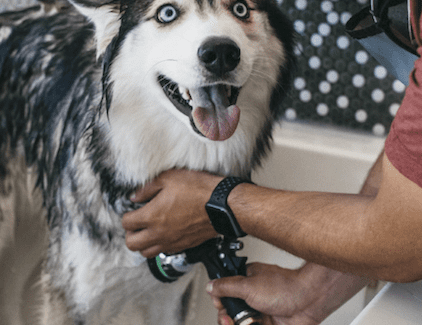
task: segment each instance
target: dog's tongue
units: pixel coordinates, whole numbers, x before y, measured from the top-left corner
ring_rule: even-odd
[[[240,114],[240,109],[235,105],[230,105],[226,86],[222,85],[216,85],[214,86],[206,87],[189,90],[193,103],[193,109],[192,116],[195,125],[202,134],[210,140],[219,141],[223,141],[231,137],[234,133],[238,125]]]

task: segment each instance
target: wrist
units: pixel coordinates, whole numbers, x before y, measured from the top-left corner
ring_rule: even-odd
[[[300,269],[299,278],[305,288],[308,288],[308,294],[312,296],[311,300],[314,300],[307,308],[307,314],[320,323],[329,316],[369,283],[370,280],[366,278],[338,271],[313,263],[307,263]]]
[[[267,209],[269,204],[270,206],[274,202],[265,203],[268,193],[261,194],[267,190],[265,187],[262,187],[255,184],[243,183],[235,187],[231,192],[228,198],[228,203],[232,210],[241,228],[248,234],[261,239],[266,238],[263,234],[267,234],[265,225],[262,221],[264,220],[268,221],[269,217]]]
[[[208,202],[204,205],[212,225],[218,233],[230,238],[244,237],[246,234],[239,225],[235,216],[228,202],[228,198],[232,190],[239,185],[246,183],[251,183],[250,180],[237,177],[226,177],[215,187]]]

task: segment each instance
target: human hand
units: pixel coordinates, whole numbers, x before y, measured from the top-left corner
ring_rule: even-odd
[[[156,256],[161,252],[174,253],[196,246],[207,240],[217,236],[216,232],[210,222],[205,206],[215,188],[222,178],[208,173],[183,170],[170,170],[163,173],[144,187],[139,189],[131,199],[134,202],[147,202],[142,208],[125,214],[122,220],[123,227],[126,231],[126,244],[129,249],[135,251],[140,251],[143,256],[149,258]]]
[[[263,314],[263,325],[315,325],[321,323],[324,317],[314,315],[312,311],[315,310],[315,305],[320,297],[314,286],[308,286],[307,277],[303,275],[301,269],[297,270],[284,269],[274,265],[269,265],[258,263],[248,264],[247,273],[247,277],[240,276],[224,278],[212,281],[207,287],[208,293],[212,296],[215,307],[218,309],[219,317],[219,324],[224,325],[233,325],[234,323],[226,313],[224,307],[221,303],[219,298],[228,296],[243,299],[250,306]]]

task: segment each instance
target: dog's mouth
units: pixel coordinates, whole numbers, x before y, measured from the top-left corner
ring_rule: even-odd
[[[240,110],[236,104],[240,89],[236,87],[223,84],[217,84],[203,87],[188,89],[181,86],[160,74],[158,81],[166,95],[176,108],[181,112],[190,118],[192,126],[195,131],[211,140],[218,141],[223,141],[231,137],[234,133],[237,127],[240,116]]]

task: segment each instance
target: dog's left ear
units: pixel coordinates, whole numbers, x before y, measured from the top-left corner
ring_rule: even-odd
[[[97,58],[99,58],[105,51],[107,47],[111,42],[114,37],[118,34],[121,24],[120,1],[106,1],[102,0],[98,1],[82,0],[68,0],[80,13],[88,18],[95,26],[95,31],[97,47]]]

